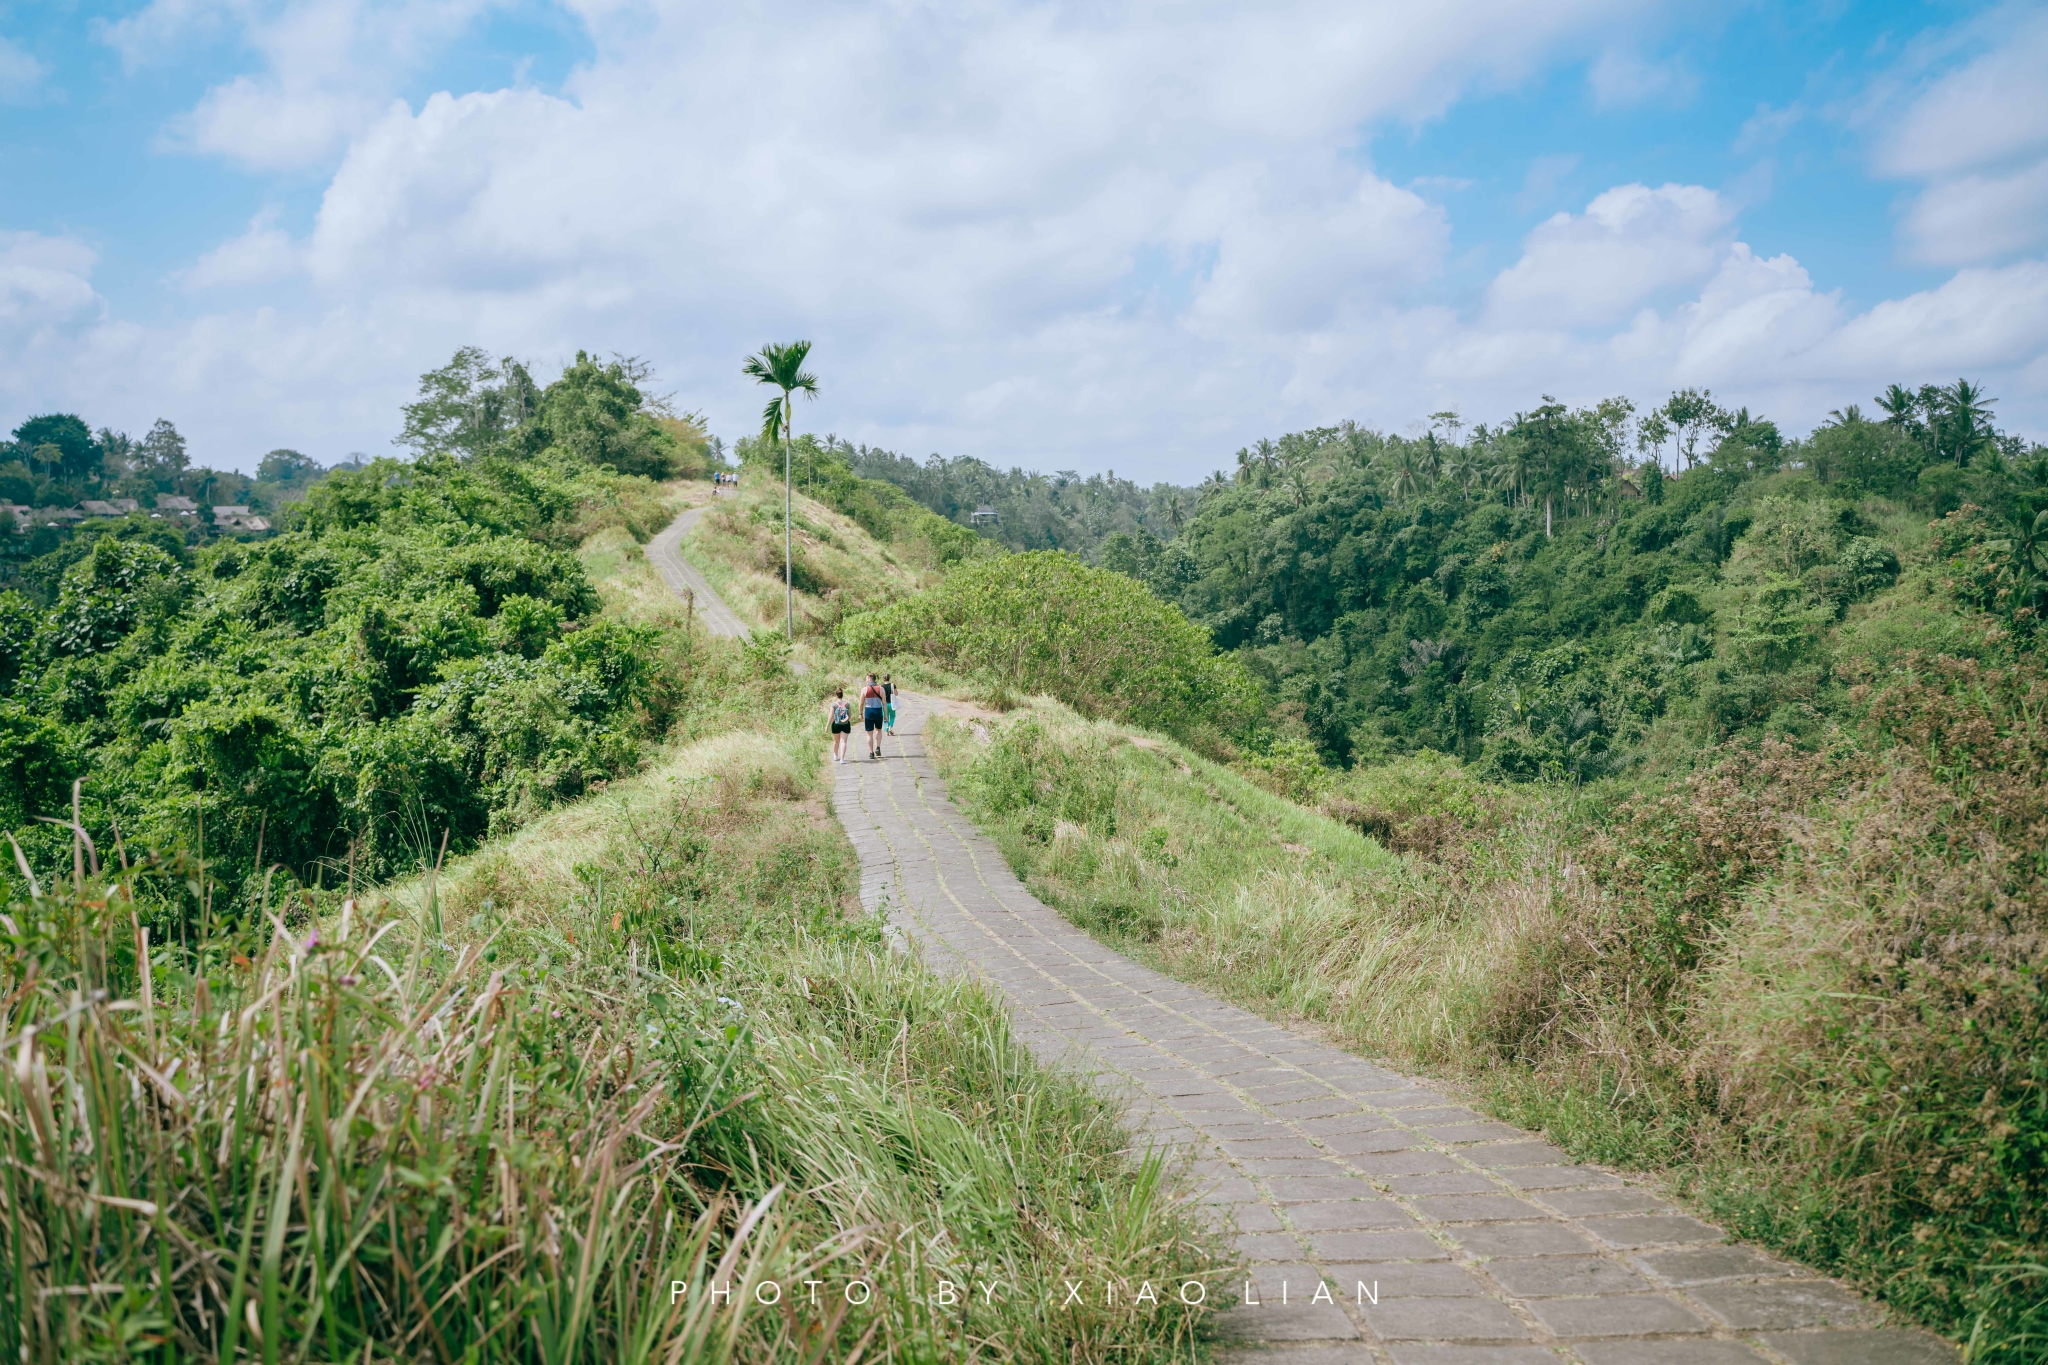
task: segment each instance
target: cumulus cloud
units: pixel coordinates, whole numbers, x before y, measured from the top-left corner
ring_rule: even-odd
[[[257,216],[242,235],[228,240],[201,256],[193,266],[176,274],[177,282],[194,291],[268,284],[291,277],[304,269],[304,249],[276,223],[277,214],[267,211]]]
[[[115,356],[86,410],[119,425],[173,411],[208,459],[246,460],[285,444],[327,457],[385,446],[415,376],[470,341],[547,366],[587,347],[638,352],[727,431],[749,430],[760,408],[736,364],[763,341],[810,335],[827,389],[806,424],[898,448],[1187,479],[1258,433],[1352,416],[1395,428],[1444,405],[1495,417],[1550,391],[1572,401],[1702,383],[1796,424],[1843,402],[1842,386],[1970,368],[2024,393],[2047,348],[1997,290],[2025,299],[2030,276],[1974,277],[1860,313],[1789,257],[1745,243],[1726,187],[1622,184],[1537,225],[1470,307],[1454,306],[1449,215],[1430,180],[1392,185],[1365,154],[1373,128],[1428,118],[1473,85],[1510,83],[1555,57],[1586,61],[1611,25],[1611,0],[1533,7],[1489,0],[1395,12],[1286,1],[1254,10],[1220,1],[1176,7],[802,7],[771,25],[732,8],[686,13],[624,0],[587,0],[580,9],[596,54],[557,90],[446,91],[409,103],[363,59],[366,25],[398,0],[158,0],[109,41],[147,61],[232,11],[265,65],[214,87],[176,130],[182,147],[254,167],[333,165],[310,224],[260,216],[178,274],[194,312],[146,331],[109,324],[89,282],[90,256],[72,259],[77,305],[52,324],[77,355]],[[466,0],[430,0],[409,32],[466,23]],[[1907,366],[1876,351],[1907,327],[1925,327]],[[1546,160],[1547,199],[1574,161]]]
[[[119,52],[128,69],[171,62],[192,40],[230,28],[263,59],[262,72],[239,75],[210,87],[193,108],[171,121],[164,131],[165,146],[223,158],[255,170],[293,170],[323,163],[374,120],[399,87],[491,5],[491,0],[154,0],[135,14],[97,27],[101,40]]]
[[[1732,231],[1733,213],[1713,191],[1699,186],[1668,184],[1655,189],[1635,183],[1611,189],[1592,200],[1582,215],[1559,213],[1531,232],[1520,259],[1494,279],[1489,295],[1489,312],[1502,321],[1548,320],[1568,327],[1619,322],[1647,301],[1674,286],[1698,283],[1714,271]]]
[[[30,232],[0,232],[0,344],[11,350],[32,341],[48,329],[96,311],[101,302],[89,279],[97,254],[83,243],[71,238],[47,236]]]
[[[1997,15],[1974,34],[1988,49],[1919,89],[1877,142],[1875,161],[1880,173],[1927,182],[1908,207],[1901,225],[1905,246],[1911,257],[1931,264],[1954,265],[2004,260],[2048,242],[2048,86],[2048,12],[2037,11],[2010,22]]]

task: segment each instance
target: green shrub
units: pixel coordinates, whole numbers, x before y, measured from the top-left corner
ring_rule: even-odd
[[[1201,742],[1249,738],[1260,724],[1262,704],[1257,688],[1236,660],[1216,654],[1207,633],[1140,584],[1122,575],[1091,567],[1063,552],[1034,552],[964,565],[924,594],[893,606],[851,617],[840,627],[841,644],[862,658],[913,655],[962,674],[985,676],[1022,691],[1050,693],[1087,714],[1111,716]]]

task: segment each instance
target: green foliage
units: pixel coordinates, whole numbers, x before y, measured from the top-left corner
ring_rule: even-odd
[[[1342,426],[1295,434],[1241,451],[1236,478],[1205,483],[1200,505],[1171,541],[1140,532],[1103,541],[1100,561],[1145,582],[1243,659],[1277,703],[1276,724],[1340,767],[1363,755],[1430,749],[1484,762],[1497,777],[1587,777],[1685,757],[1733,734],[1815,734],[1840,712],[1846,693],[1835,674],[1829,627],[1900,582],[1921,548],[1917,523],[1971,501],[1990,510],[1942,556],[2020,629],[2030,629],[2048,593],[2038,557],[2016,528],[2048,508],[2048,463],[2021,459],[2023,442],[1987,436],[1963,465],[1908,429],[1843,413],[1805,441],[1787,441],[1772,423],[1688,390],[1635,423],[1623,399],[1576,411],[1547,402],[1500,430],[1461,430],[1447,415],[1414,441]],[[1647,456],[1675,439],[1682,473],[1671,479]]]
[[[902,603],[849,618],[840,629],[841,642],[859,657],[915,656],[960,673],[983,676],[1017,690],[1053,694],[1089,714],[1108,715],[1191,739],[1250,738],[1261,720],[1258,692],[1236,661],[1215,654],[1206,632],[1128,577],[1091,567],[1063,552],[1049,551],[1007,556],[958,568],[933,589]]]
[[[583,1361],[806,1362],[827,1359],[1185,1361],[1204,1312],[1130,1304],[1137,1284],[1211,1283],[1217,1257],[1159,1162],[1135,1159],[1110,1107],[1072,1076],[1040,1068],[1012,1037],[999,1001],[891,951],[857,906],[851,853],[810,818],[810,697],[790,697],[685,749],[659,778],[626,785],[553,827],[374,898],[295,890],[241,923],[207,913],[218,871],[188,856],[148,857],[103,877],[81,843],[82,877],[33,887],[0,881],[0,989],[11,1052],[0,1082],[0,1213],[16,1251],[0,1284],[0,1350],[32,1365],[88,1360],[446,1360],[498,1365]],[[1059,1274],[1129,1284],[1121,1303],[1060,1307]],[[938,1280],[995,1287],[942,1302]],[[852,1280],[872,1286],[867,1302],[847,1303]]]
[[[967,530],[977,509],[992,507],[997,519],[976,526],[973,533],[1015,551],[1059,548],[1103,564],[1113,537],[1149,536],[1156,542],[1169,539],[1193,511],[1197,490],[1161,483],[1146,489],[1111,472],[1083,477],[1070,470],[1047,476],[1014,468],[1003,472],[974,457],[931,457],[923,463],[884,449],[839,442],[827,437],[827,445],[837,450],[861,477],[888,483],[947,522]]]
[[[657,420],[662,414],[648,409],[636,382],[645,372],[621,360],[603,364],[579,350],[576,360],[540,398],[539,427],[547,441],[588,464],[658,480],[676,476],[681,456],[674,438]]]
[[[856,521],[874,539],[906,548],[914,561],[935,569],[989,553],[972,530],[931,513],[894,484],[858,474],[852,462],[855,449],[828,436],[822,439],[807,434],[795,437],[790,449],[790,474],[794,488]],[[784,455],[780,445],[755,438],[742,438],[735,450],[754,478],[778,485],[783,477]]]
[[[142,845],[204,844],[240,888],[261,856],[306,884],[337,875],[382,876],[411,865],[445,833],[457,851],[633,769],[690,676],[655,678],[665,647],[653,631],[599,618],[600,598],[567,548],[599,518],[649,500],[644,480],[614,472],[652,425],[623,369],[582,359],[539,400],[519,400],[524,371],[466,352],[422,383],[426,396],[407,411],[410,437],[445,446],[410,463],[387,459],[329,472],[289,508],[283,533],[259,542],[195,545],[167,523],[136,516],[75,536],[23,567],[23,592],[0,594],[0,694],[11,697],[6,759],[18,773],[8,819],[34,850],[56,837],[24,826],[69,807],[69,779],[85,776],[88,806]],[[658,431],[644,449],[669,450],[672,438]]]

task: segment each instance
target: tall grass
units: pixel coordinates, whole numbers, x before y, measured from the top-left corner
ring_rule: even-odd
[[[1316,780],[1313,813],[1171,745],[1042,704],[997,722],[937,725],[931,745],[955,792],[1036,891],[1079,924],[1169,971],[1266,1011],[1321,1020],[1361,1050],[1466,1078],[1499,1114],[1546,1131],[1580,1156],[1672,1172],[1730,1225],[1843,1275],[1970,1345],[1971,1360],[2036,1360],[2048,1355],[2048,994],[2041,972],[2048,748],[2039,722],[2048,685],[2038,667],[1906,658],[1865,680],[1858,719],[1819,748],[1731,746],[1668,786],[1504,789],[1472,781],[1448,760],[1423,758]],[[1288,790],[1300,782],[1268,766],[1251,775]]]
[[[0,1211],[9,1252],[0,1271],[0,1349],[24,1361],[239,1359],[277,1361],[1131,1360],[1185,1358],[1202,1326],[1198,1311],[1059,1303],[1062,1276],[1177,1282],[1208,1274],[1214,1252],[1170,1171],[1133,1150],[1112,1109],[1074,1080],[1038,1068],[987,996],[892,952],[853,907],[852,857],[809,796],[818,772],[799,723],[811,699],[789,691],[759,698],[753,725],[700,739],[601,797],[549,815],[468,860],[374,894],[294,892],[238,924],[188,913],[206,898],[208,870],[184,855],[99,858],[83,828],[62,878],[10,877],[0,929]]]

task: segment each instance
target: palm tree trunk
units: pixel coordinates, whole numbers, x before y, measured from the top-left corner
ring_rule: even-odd
[[[793,568],[791,522],[792,502],[791,479],[793,404],[791,394],[786,389],[784,398],[785,472],[785,589],[787,638],[793,644]]]
[[[1552,496],[1547,493],[1545,498],[1546,530],[1546,540],[1552,537],[1553,511],[1552,506]]]

